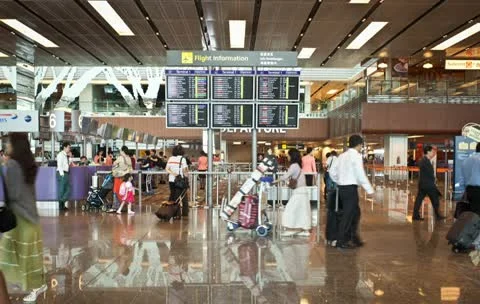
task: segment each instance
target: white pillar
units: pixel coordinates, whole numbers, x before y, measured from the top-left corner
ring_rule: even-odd
[[[386,135],[384,138],[384,163],[385,167],[403,167],[407,166],[408,150],[408,139],[407,135]],[[386,170],[385,174],[389,174],[391,179],[396,180],[401,179],[405,179],[409,176],[407,172],[390,170]]]
[[[85,112],[93,112],[93,86],[92,84],[88,84],[82,92],[80,93],[79,98],[79,107],[80,111]]]
[[[310,98],[311,92],[311,85],[305,85],[305,89],[304,94],[305,98],[304,105],[304,113],[307,114],[311,113],[311,96]]]

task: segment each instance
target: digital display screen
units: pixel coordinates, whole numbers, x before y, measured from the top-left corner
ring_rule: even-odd
[[[299,122],[299,108],[298,104],[257,104],[257,128],[284,128],[297,129]]]
[[[251,68],[242,68],[216,67],[212,69],[211,91],[212,100],[223,101],[241,101],[254,100],[254,87],[255,71]]]
[[[296,70],[259,70],[257,73],[257,99],[260,100],[285,101],[299,101],[300,72]]]
[[[208,128],[208,104],[206,103],[199,104],[189,103],[167,103],[167,128]]]
[[[191,69],[193,70],[182,69],[166,70],[166,100],[208,100],[209,76],[208,69],[200,68],[202,69]]]
[[[253,104],[217,104],[213,103],[212,106],[212,128],[253,128],[254,108]]]

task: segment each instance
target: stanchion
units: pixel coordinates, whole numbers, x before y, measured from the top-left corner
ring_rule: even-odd
[[[142,211],[142,172],[140,171],[138,171],[139,187],[139,208],[141,214]]]
[[[321,224],[321,213],[320,209],[321,205],[321,201],[320,201],[322,196],[321,193],[322,174],[318,172],[317,177],[317,221],[319,228]]]

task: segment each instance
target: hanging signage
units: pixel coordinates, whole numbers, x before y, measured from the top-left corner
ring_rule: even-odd
[[[208,100],[209,76],[208,78],[209,73],[208,68],[177,68],[175,69],[170,69],[166,70],[166,100]]]
[[[39,132],[39,115],[37,111],[11,110],[0,110],[0,130],[3,132]]]
[[[271,128],[298,129],[299,123],[299,108],[298,104],[277,104],[264,103],[260,104],[257,104],[256,117],[256,125],[258,129],[265,128]]]
[[[214,101],[254,101],[254,87],[255,69],[247,67],[242,68],[224,67],[214,67],[211,71],[211,99]]]
[[[456,60],[447,59],[445,62],[445,69],[450,70],[480,70],[480,60],[460,60],[454,59]]]
[[[170,66],[265,66],[288,67],[297,66],[297,52],[263,52],[241,51],[167,51],[167,65]]]
[[[462,135],[471,139],[477,142],[480,142],[480,125],[474,124],[470,124],[472,125],[466,125],[462,130]]]
[[[192,103],[167,103],[167,109],[166,118],[167,128],[208,128],[209,124],[208,115],[208,109],[209,107],[207,103],[198,104]]]
[[[476,141],[470,138],[462,136],[455,136],[455,146],[454,155],[455,159],[454,164],[454,177],[453,175],[454,183],[454,200],[460,200],[465,190],[465,185],[460,185],[460,179],[463,163],[469,156],[475,152],[477,143]]]
[[[66,112],[57,110],[52,112],[51,112],[49,116],[49,121],[50,131],[55,132],[64,132],[65,130],[65,113]]]
[[[281,69],[269,69],[263,68],[257,70],[257,99],[263,101],[299,101],[300,97],[300,92],[299,88],[300,84],[300,69],[294,69],[287,70]]]
[[[253,104],[236,104],[232,103],[228,104],[218,104],[214,103],[211,105],[212,119],[212,128],[216,129],[233,128],[253,128],[254,124],[254,108]]]

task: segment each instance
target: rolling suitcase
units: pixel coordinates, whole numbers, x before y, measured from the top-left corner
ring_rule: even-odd
[[[446,238],[452,246],[452,251],[457,252],[464,252],[469,250],[473,248],[473,244],[476,239],[480,234],[480,217],[475,213],[468,211],[461,213],[456,222],[452,226],[448,232]]]
[[[242,200],[239,206],[239,220],[240,226],[247,229],[251,229],[257,226],[258,222],[258,215],[259,211],[258,204],[258,197],[253,195],[245,195]]]
[[[333,191],[329,191],[327,198],[327,217],[326,234],[327,244],[334,246],[336,245],[335,242],[338,238],[338,232],[342,214],[341,207],[339,202],[339,198],[338,189]]]
[[[181,211],[180,204],[178,203],[172,202],[174,203],[165,203],[161,205],[159,209],[155,212],[155,214],[160,220],[164,221],[168,221],[173,218],[176,218],[181,216]]]

